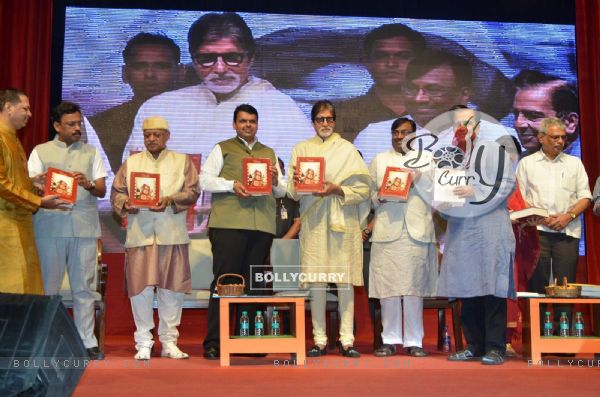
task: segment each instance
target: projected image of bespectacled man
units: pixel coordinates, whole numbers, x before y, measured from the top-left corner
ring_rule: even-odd
[[[338,116],[338,124],[337,129],[344,138],[352,142],[358,133],[371,123],[394,119],[406,113],[405,103],[401,88],[405,81],[406,68],[411,59],[425,48],[425,40],[420,33],[403,24],[396,23],[383,25],[371,31],[365,36],[363,45],[366,58],[364,64],[373,79],[373,84],[366,94],[336,104],[336,109]]]
[[[310,135],[310,125],[307,118],[291,98],[279,91],[269,82],[251,75],[250,69],[254,60],[256,46],[252,32],[242,17],[235,13],[207,13],[194,22],[188,31],[188,44],[195,71],[201,80],[200,84],[163,94],[151,99],[141,107],[136,118],[132,135],[127,145],[128,150],[134,148],[142,143],[141,121],[152,114],[160,114],[168,120],[172,130],[177,132],[169,143],[171,148],[189,153],[208,154],[216,143],[229,138],[233,132],[230,117],[236,107],[243,103],[252,104],[261,115],[261,132],[265,143],[272,147],[277,147],[284,156],[289,154],[294,143]]]
[[[437,117],[445,113],[454,105],[459,104],[465,106],[471,101],[473,73],[471,62],[446,50],[425,50],[409,62],[406,69],[406,81],[403,87],[403,94],[405,98],[406,113],[416,122],[418,131],[432,126],[427,125]],[[384,122],[374,123],[360,132],[354,142],[355,146],[364,154],[366,160],[370,161],[377,152],[372,143],[385,139],[389,139],[389,126],[394,120]],[[480,140],[494,141],[500,137],[507,134],[507,130],[500,125],[490,124],[480,131]],[[439,147],[448,145],[452,142],[453,130],[437,131],[433,130],[429,132],[435,134],[438,140],[435,145],[428,149],[432,150]]]
[[[128,41],[122,53],[124,64],[122,68],[122,80],[131,87],[134,96],[128,101],[99,113],[89,118],[89,120],[97,134],[112,169],[115,174],[120,167],[124,149],[132,130],[135,116],[143,103],[152,97],[175,88],[182,76],[182,69],[180,63],[181,50],[177,44],[170,38],[162,34],[158,34],[142,32],[136,35]]]

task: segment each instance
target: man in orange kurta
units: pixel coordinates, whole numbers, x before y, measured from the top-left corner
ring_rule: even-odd
[[[16,133],[26,125],[31,115],[28,97],[23,92],[13,89],[1,89],[0,94],[0,259],[0,292],[11,293],[44,294],[38,256],[34,239],[32,215],[39,207],[53,208],[65,202],[54,195],[39,197],[34,193],[33,184],[28,175],[26,156]]]

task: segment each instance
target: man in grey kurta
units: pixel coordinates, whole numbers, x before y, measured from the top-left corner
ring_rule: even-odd
[[[166,144],[170,136],[168,124],[163,118],[154,116],[146,119],[143,126],[145,150],[129,157],[119,170],[112,185],[111,202],[114,210],[121,216],[127,216],[126,261],[126,280],[136,327],[135,338],[137,352],[134,358],[140,360],[149,360],[153,342],[151,331],[154,327],[153,312],[154,291],[156,286],[159,318],[158,334],[162,345],[162,356],[177,359],[184,359],[190,357],[177,347],[178,332],[177,327],[180,323],[184,293],[191,291],[191,278],[188,252],[189,240],[186,227],[186,210],[195,203],[199,195],[199,182],[196,170],[188,156],[168,150]],[[129,186],[132,171],[160,174],[160,192],[157,206],[148,208],[136,208],[130,202]]]
[[[410,150],[402,144],[405,138],[416,131],[415,122],[407,118],[399,118],[391,124],[392,149],[378,154],[371,163],[370,168],[371,177],[377,188],[381,186],[388,167],[400,167],[413,172],[413,178],[420,181],[421,192],[417,190],[413,182],[407,201],[396,201],[380,200],[376,190],[373,195],[373,201],[375,208],[375,217],[373,226],[370,268],[369,297],[380,299],[383,329],[382,336],[383,345],[374,352],[375,356],[382,357],[390,356],[396,353],[396,344],[402,344],[410,356],[421,357],[428,355],[422,348],[422,341],[424,336],[423,321],[423,296],[435,296],[438,267],[432,211],[426,200],[431,186],[431,175],[434,165],[431,152]],[[425,201],[420,194],[426,195]]]
[[[445,244],[437,295],[462,298],[461,320],[468,348],[447,357],[451,361],[482,360],[482,364],[495,365],[504,362],[507,308],[506,298],[515,298],[513,267],[515,242],[506,202],[515,185],[515,175],[505,150],[496,143],[481,141],[478,137],[485,132],[480,132],[479,114],[469,109],[461,109],[454,112],[454,118],[468,127],[469,142],[463,164],[467,176],[471,177],[467,186],[454,187],[454,195],[467,199],[463,206],[439,208],[448,219]]]
[[[31,153],[28,163],[28,170],[31,177],[44,173],[51,167],[74,173],[77,183],[74,187],[77,191],[77,198],[73,207],[67,210],[56,209],[52,210],[40,209],[33,217],[36,244],[39,252],[44,288],[47,295],[57,295],[63,282],[65,268],[68,273],[74,303],[73,307],[74,321],[84,345],[93,360],[104,359],[104,354],[98,349],[98,341],[94,333],[94,302],[98,297],[94,283],[97,258],[97,241],[101,234],[98,214],[97,199],[106,195],[105,178],[107,174],[98,150],[94,147],[80,141],[83,120],[80,108],[76,103],[62,102],[53,109],[52,116],[53,126],[57,134],[53,140],[36,146]]]

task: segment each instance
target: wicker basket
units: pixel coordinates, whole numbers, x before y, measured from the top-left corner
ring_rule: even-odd
[[[244,293],[245,285],[245,281],[244,277],[238,274],[227,273],[222,275],[218,277],[216,284],[216,289],[219,296],[239,296]],[[241,279],[242,284],[220,284],[220,280],[225,277],[236,277]]]
[[[581,294],[581,287],[572,285],[562,286],[553,285],[551,286],[545,286],[546,291],[546,295],[550,297],[565,298],[578,298]]]
[[[550,297],[565,298],[575,298],[581,296],[581,286],[579,286],[568,284],[567,277],[564,277],[562,286],[557,285],[557,280],[555,279],[553,285],[545,286],[546,295]]]

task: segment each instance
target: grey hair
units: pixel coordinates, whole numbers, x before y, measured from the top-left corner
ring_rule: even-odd
[[[556,117],[550,117],[543,119],[540,125],[539,132],[541,134],[546,135],[549,128],[555,126],[555,127],[559,127],[561,130],[566,131],[566,126],[564,122],[560,119]]]

